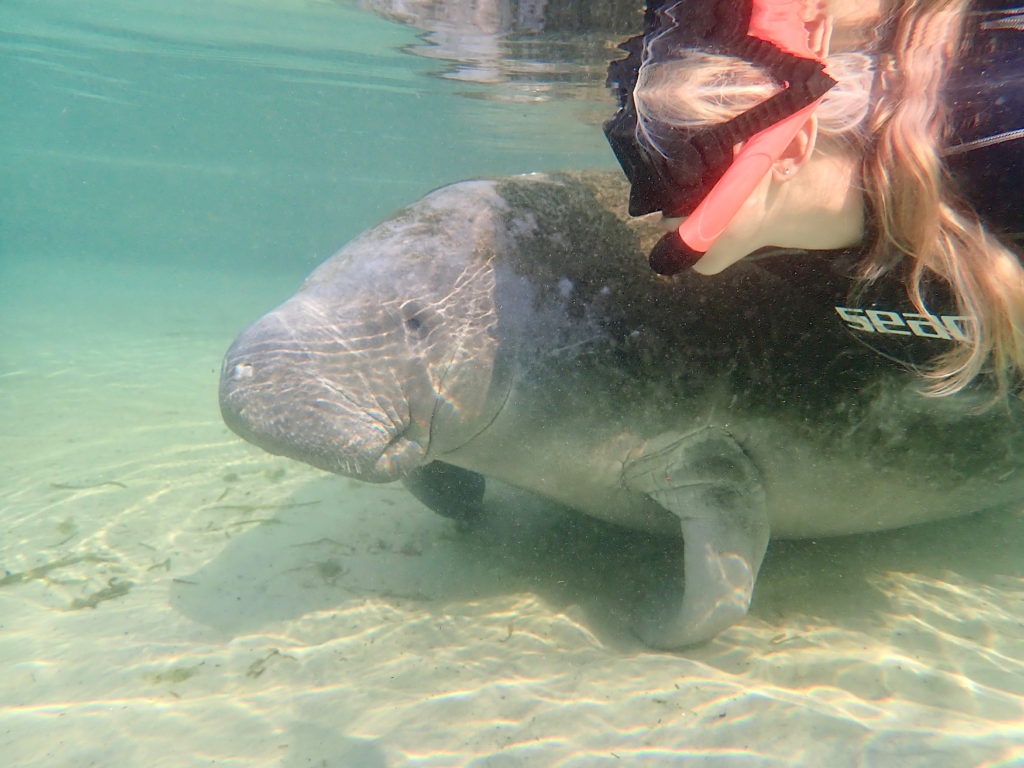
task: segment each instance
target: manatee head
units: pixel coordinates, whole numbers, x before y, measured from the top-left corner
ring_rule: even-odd
[[[496,374],[497,343],[493,261],[498,248],[496,219],[501,203],[489,182],[468,182],[441,189],[355,239],[311,274],[297,294],[244,330],[226,353],[220,379],[220,406],[226,424],[240,436],[270,452],[290,457],[333,472],[375,482],[393,481],[415,467],[465,444],[493,417],[507,388]]]

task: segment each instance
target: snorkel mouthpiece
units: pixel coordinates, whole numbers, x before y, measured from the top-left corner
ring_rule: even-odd
[[[694,265],[705,253],[692,249],[683,240],[677,228],[663,236],[649,253],[649,263],[652,270],[659,274],[669,276],[676,274]]]
[[[606,135],[631,184],[630,215],[643,215],[660,209],[667,217],[687,216],[676,232],[662,238],[649,256],[652,269],[662,274],[674,274],[695,264],[720,236],[755,189],[804,126],[835,81],[824,72],[824,60],[810,48],[806,0],[685,0],[663,4],[650,0],[645,21],[645,35],[632,38],[619,46],[629,57],[610,63],[608,83],[617,88],[621,108],[605,126]],[[675,50],[693,47],[737,56],[765,69],[784,89],[751,109],[723,123],[680,136],[675,149],[666,156],[648,148],[637,137],[637,111],[633,96],[641,66],[648,58],[671,57]]]

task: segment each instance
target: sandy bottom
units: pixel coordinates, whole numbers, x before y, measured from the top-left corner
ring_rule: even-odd
[[[220,422],[215,399],[220,358],[236,331],[294,287],[197,271],[163,272],[50,264],[4,268],[0,354],[0,751],[5,766],[692,766],[1024,766],[1024,517],[1019,513],[978,516],[891,533],[814,542],[773,542],[749,618],[704,647],[680,653],[650,652],[629,634],[630,585],[645,562],[667,557],[659,542],[594,523],[497,487],[488,499],[491,516],[484,529],[466,533],[426,510],[398,486],[369,487],[264,454],[235,438]]]

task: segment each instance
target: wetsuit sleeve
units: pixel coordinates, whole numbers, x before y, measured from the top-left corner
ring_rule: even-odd
[[[959,193],[995,233],[1017,239],[1024,231],[1024,208],[1021,204],[1021,191],[1024,187],[1024,8],[1004,0],[977,3],[968,44],[947,84],[945,94],[950,111],[950,133],[945,152],[945,161]]]

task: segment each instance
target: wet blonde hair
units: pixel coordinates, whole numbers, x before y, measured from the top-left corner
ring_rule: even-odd
[[[842,52],[828,56],[827,69],[839,82],[819,107],[819,144],[815,151],[853,151],[861,156],[862,185],[876,217],[877,235],[861,262],[861,277],[870,283],[910,258],[906,290],[918,311],[927,314],[921,286],[933,274],[949,284],[960,315],[970,318],[952,349],[938,357],[922,372],[928,383],[924,391],[936,396],[955,394],[988,370],[1002,394],[1018,384],[1024,367],[1024,269],[1013,252],[985,230],[974,211],[958,199],[941,157],[947,122],[940,91],[962,45],[970,0],[894,0],[893,8],[883,15],[892,30],[885,55]],[[655,152],[665,143],[667,126],[699,127],[735,116],[778,90],[755,66],[731,57],[694,51],[667,62],[643,62],[634,95],[638,116],[637,138]]]

